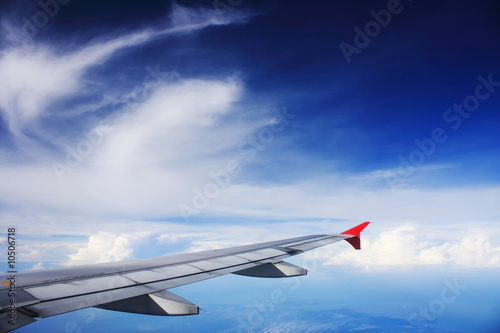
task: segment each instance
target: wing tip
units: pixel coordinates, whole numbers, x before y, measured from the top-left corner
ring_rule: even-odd
[[[364,222],[352,228],[341,233],[342,234],[347,234],[359,237],[361,232],[370,222]]]
[[[346,238],[345,240],[352,245],[354,249],[359,250],[361,249],[360,239],[360,235],[361,231],[371,222],[364,222],[352,228],[341,233],[342,234],[348,235],[352,235],[354,237]]]

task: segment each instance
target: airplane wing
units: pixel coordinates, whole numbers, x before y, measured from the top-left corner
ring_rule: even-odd
[[[305,275],[308,270],[283,261],[286,258],[319,247],[345,239],[356,249],[360,249],[360,233],[370,222],[365,222],[340,234],[328,235],[315,235],[223,249],[126,261],[10,273],[0,275],[0,332],[7,332],[28,324],[34,322],[36,318],[43,318],[89,307],[97,307],[111,310],[144,314],[170,316],[199,314],[198,306],[166,290],[175,287],[231,273],[248,276],[261,277],[287,277]]]

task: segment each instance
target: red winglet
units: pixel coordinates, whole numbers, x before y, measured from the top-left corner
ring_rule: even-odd
[[[364,222],[348,230],[341,233],[342,234],[353,235],[354,237],[344,239],[348,242],[357,250],[361,249],[360,242],[360,232],[371,222]]]
[[[341,233],[342,234],[346,234],[353,235],[359,237],[360,237],[360,232],[371,222],[364,222],[348,230]]]

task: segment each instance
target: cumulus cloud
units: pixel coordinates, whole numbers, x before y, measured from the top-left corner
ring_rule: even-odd
[[[70,259],[66,264],[69,265],[78,265],[90,263],[100,263],[116,261],[120,261],[129,258],[132,254],[134,250],[134,246],[145,239],[148,235],[148,233],[140,233],[128,234],[124,233],[120,234],[116,234],[105,232],[100,232],[90,236],[88,242],[85,246],[78,249],[77,253],[68,255]]]
[[[374,240],[362,236],[362,251],[344,251],[332,257],[326,261],[325,265],[352,265],[362,267],[366,269],[409,266],[438,265],[443,265],[455,267],[500,267],[500,246],[492,244],[492,238],[498,238],[498,232],[487,233],[472,229],[464,232],[461,237],[449,239],[438,239],[429,231],[411,224],[406,224],[397,228],[381,232]],[[447,235],[445,230],[441,236]]]
[[[128,233],[118,233],[106,230],[91,234],[86,242],[75,249],[68,247],[61,247],[61,243],[67,244],[70,240],[59,242],[60,249],[70,259],[60,264],[69,266],[91,263],[97,263],[119,261],[135,257],[135,250],[140,247],[145,247],[148,257],[158,256],[173,253],[171,247],[176,248],[175,254],[179,248],[184,248],[183,252],[194,252],[206,250],[210,250],[259,242],[267,240],[276,240],[269,237],[270,230],[260,227],[217,225],[204,225],[198,226],[181,224],[148,222],[143,224],[125,224],[118,228],[116,223],[112,229],[126,229]],[[281,232],[282,237],[289,236]]]
[[[37,270],[46,268],[43,263],[44,262],[39,262],[34,265],[33,266],[31,269],[32,270]]]
[[[126,260],[136,258],[153,257],[168,254],[210,250],[314,234],[338,233],[352,226],[352,224],[327,221],[313,221],[268,223],[255,221],[250,224],[193,224],[158,222],[124,222],[104,223],[93,221],[82,222],[62,229],[60,225],[48,228],[33,226],[33,232],[23,229],[23,234],[32,237],[37,234],[41,239],[45,239],[44,233],[52,234],[59,233],[60,237],[42,241],[33,240],[23,245],[21,255],[24,261],[42,262],[46,267]],[[474,228],[469,228],[458,225],[425,226],[416,224],[406,224],[393,228],[388,228],[383,224],[372,223],[362,233],[362,250],[355,252],[347,242],[336,243],[303,254],[290,260],[297,260],[296,264],[307,266],[311,269],[320,263],[346,267],[353,267],[368,271],[378,271],[416,267],[478,268],[500,268],[500,233],[495,228],[495,224],[479,224]],[[66,234],[91,234],[82,241],[82,236],[67,238]],[[116,232],[116,230],[126,230],[126,232]],[[96,229],[102,230],[96,233]]]

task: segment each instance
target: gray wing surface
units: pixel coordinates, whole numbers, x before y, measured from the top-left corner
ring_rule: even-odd
[[[319,247],[345,239],[356,248],[359,248],[359,233],[369,223],[366,222],[341,234],[331,235],[315,235],[224,249],[173,255],[145,259],[70,267],[29,271],[0,275],[1,284],[0,289],[0,332],[8,332],[35,321],[35,318],[43,318],[89,307],[98,307],[111,310],[165,316],[199,314],[198,306],[166,290],[172,288],[231,273],[242,275],[260,277],[288,277],[308,274],[305,269],[283,261],[286,258]]]

